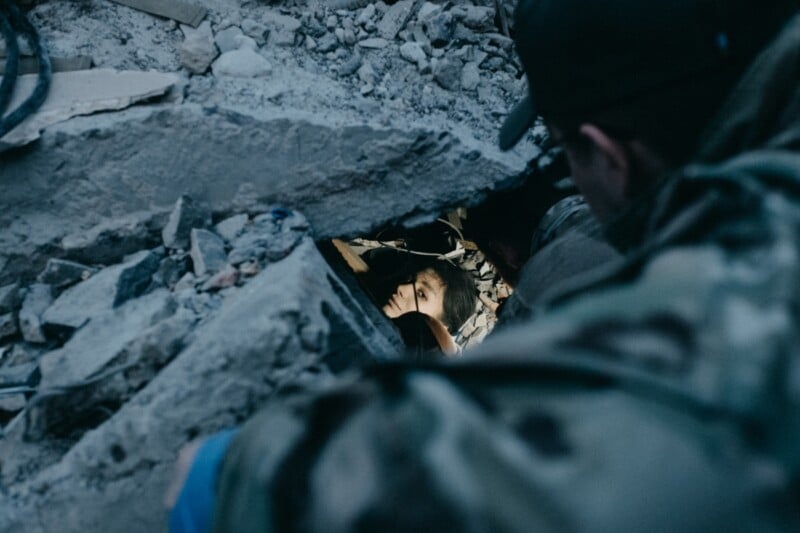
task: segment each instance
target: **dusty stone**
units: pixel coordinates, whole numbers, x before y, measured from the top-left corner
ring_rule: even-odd
[[[1,287],[0,288],[0,314],[11,312],[17,309],[20,302],[20,287],[18,283],[12,283]]]
[[[204,21],[197,29],[193,29],[187,26],[180,26],[185,36],[184,40],[180,48],[181,65],[191,72],[197,74],[202,74],[207,71],[209,67],[219,53],[214,42],[214,38],[209,21]]]
[[[325,25],[328,30],[332,30],[338,26],[338,19],[336,15],[332,14],[326,18]]]
[[[327,33],[326,27],[314,18],[310,16],[307,20],[303,21],[302,31],[306,34],[316,39],[321,37]]]
[[[433,3],[428,1],[424,1],[421,5],[417,14],[417,19],[424,22],[439,13],[443,10],[442,6]]]
[[[187,290],[194,291],[196,282],[197,280],[195,275],[191,272],[186,272],[178,281],[173,288],[175,293],[180,293]]]
[[[161,260],[158,270],[153,275],[153,283],[157,286],[163,286],[169,288],[173,288],[186,273],[190,269],[189,255],[185,253],[180,253],[166,257]]]
[[[214,231],[220,236],[227,241],[231,241],[241,234],[249,220],[247,214],[238,214],[224,219],[214,226]]]
[[[227,260],[233,265],[237,265],[247,261],[259,260],[274,261],[282,259],[291,252],[300,240],[307,232],[309,228],[307,221],[303,216],[295,212],[291,212],[285,215],[285,210],[278,208],[271,212],[255,217],[251,226],[239,237],[232,244],[232,248]]]
[[[324,53],[330,52],[338,48],[339,43],[337,37],[332,33],[327,33],[321,37],[317,41],[317,51]]]
[[[253,78],[266,76],[272,71],[272,67],[268,61],[262,56],[250,48],[242,48],[221,54],[212,65],[212,70],[215,75],[220,76],[227,76],[245,78]]]
[[[449,44],[453,38],[456,26],[456,20],[450,12],[443,12],[432,17],[424,23],[426,34],[431,44],[435,47],[443,47]]]
[[[0,316],[0,339],[1,339],[15,335],[18,331],[17,320],[13,313],[7,313]]]
[[[357,72],[360,80],[366,84],[374,85],[377,81],[378,77],[371,63],[369,62],[364,62],[358,70]]]
[[[358,46],[369,49],[382,49],[386,47],[389,43],[386,39],[380,38],[369,38],[358,42]]]
[[[42,283],[51,285],[57,288],[62,288],[87,279],[98,270],[77,262],[54,258],[50,258],[47,263],[44,270],[40,273],[36,280]]]
[[[248,261],[239,265],[238,269],[242,277],[251,277],[257,275],[260,271],[260,267],[258,261]]]
[[[367,23],[373,20],[376,14],[375,4],[368,4],[359,14],[355,21],[357,25],[363,26]]]
[[[427,57],[421,45],[415,42],[407,42],[401,45],[399,49],[401,57],[410,62],[417,64],[426,60]]]
[[[7,395],[0,394],[0,411],[3,411],[13,413],[20,411],[25,407],[27,400],[24,394],[20,393],[19,394]]]
[[[5,367],[0,370],[0,387],[6,388],[13,387],[35,386],[39,383],[40,375],[39,365],[35,362],[31,362]]]
[[[473,44],[478,43],[480,40],[479,36],[472,30],[460,23],[457,23],[452,38],[454,42],[460,42],[464,43]]]
[[[217,32],[214,37],[215,44],[221,53],[223,53],[238,49],[240,44],[236,42],[236,37],[244,35],[240,27],[235,26],[231,26],[223,30]]]
[[[480,72],[478,64],[473,62],[471,62],[464,65],[461,74],[461,85],[464,90],[469,91],[475,91],[480,81]]]
[[[360,90],[360,95],[365,96],[373,92],[375,88],[371,83],[366,83],[366,84],[362,86]]]
[[[345,43],[344,36],[344,29],[340,28],[336,28],[334,31],[334,34],[337,40],[340,44],[344,44]]]
[[[42,314],[53,304],[53,296],[52,287],[49,285],[38,283],[30,286],[28,290],[19,313],[19,324],[22,335],[25,340],[32,343],[45,343],[47,340],[42,327]]]
[[[445,58],[438,61],[433,67],[432,71],[434,79],[441,87],[452,91],[459,89],[461,82],[461,71],[460,64],[454,61]]]
[[[210,291],[223,289],[229,287],[234,286],[238,280],[239,271],[234,267],[230,265],[226,265],[221,270],[209,278],[201,287],[201,291]]]
[[[415,3],[415,0],[400,0],[391,6],[386,12],[377,26],[377,30],[380,37],[389,40],[393,40],[397,35],[405,26],[409,19],[413,15],[412,9]]]
[[[162,237],[164,245],[168,248],[177,249],[188,249],[189,245],[189,235],[192,229],[197,228],[205,228],[210,224],[211,218],[211,214],[209,210],[193,201],[189,196],[182,195],[176,202],[168,220],[167,224],[162,231]]]
[[[212,274],[223,268],[227,262],[227,256],[224,243],[221,237],[209,231],[200,229],[193,229],[190,234],[191,248],[190,254],[192,259],[193,269],[196,276],[202,276],[208,273]]]
[[[470,5],[460,5],[453,8],[452,12],[456,19],[463,23],[466,27],[483,32],[490,31],[496,31],[494,20],[495,10],[490,7]]]
[[[89,70],[53,73],[52,78],[51,89],[46,100],[39,108],[37,112],[7,134],[0,141],[0,152],[17,146],[21,146],[39,138],[41,131],[45,128],[79,115],[86,115],[100,111],[123,109],[135,103],[162,95],[178,82],[179,78],[176,74],[170,73],[130,71],[118,71],[107,69],[94,69]],[[36,74],[19,76],[9,108],[16,109],[33,90],[38,78]]]
[[[349,59],[342,64],[339,68],[338,74],[343,77],[351,76],[357,72],[361,68],[362,64],[362,59],[360,55],[356,53],[352,55]]]
[[[264,44],[266,41],[265,33],[267,32],[267,27],[261,22],[250,19],[244,19],[241,23],[241,28],[244,34],[254,39],[259,44]]]
[[[42,316],[46,331],[50,328],[56,331],[69,333],[96,317],[141,294],[148,287],[152,275],[159,266],[161,254],[153,251],[142,251],[132,256],[125,262],[102,270],[90,278],[68,289],[58,297]]]

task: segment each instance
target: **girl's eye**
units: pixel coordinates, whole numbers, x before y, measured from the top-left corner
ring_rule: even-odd
[[[425,298],[425,294],[422,290],[418,290],[417,293],[418,298],[423,299]]]

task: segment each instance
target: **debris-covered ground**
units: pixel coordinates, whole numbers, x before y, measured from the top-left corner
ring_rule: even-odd
[[[532,137],[512,154],[500,154],[494,144],[502,117],[526,91],[504,22],[511,7],[483,0],[450,2],[402,0],[396,2],[191,0],[196,19],[186,25],[108,0],[44,0],[32,3],[30,17],[56,59],[91,58],[93,72],[55,73],[52,99],[75,93],[81,105],[49,100],[48,115],[17,140],[0,139],[0,209],[0,531],[159,531],[166,525],[161,499],[177,450],[189,440],[246,420],[268,397],[296,387],[323,387],[345,359],[349,367],[396,355],[401,348],[396,334],[334,273],[317,250],[314,240],[365,235],[386,224],[417,225],[434,220],[455,207],[478,203],[488,192],[509,184],[535,150]],[[465,346],[477,341],[492,327],[491,307],[509,291],[477,250],[466,249],[460,262],[476,274],[483,299],[478,313],[463,327],[458,340]]]

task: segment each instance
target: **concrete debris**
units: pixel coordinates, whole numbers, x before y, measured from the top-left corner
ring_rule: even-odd
[[[46,100],[38,110],[10,132],[0,139],[0,152],[13,147],[24,145],[38,138],[44,128],[78,115],[86,115],[99,111],[123,109],[137,102],[165,94],[180,79],[174,74],[151,72],[119,71],[107,69],[94,69],[81,71],[54,73],[49,94]],[[16,108],[31,94],[38,78],[37,74],[18,76],[17,85],[9,108]]]
[[[0,412],[16,413],[22,410],[25,406],[27,402],[26,396],[22,393],[9,395],[5,394],[0,394]]]
[[[192,261],[194,274],[199,277],[209,274],[214,274],[223,268],[227,263],[227,255],[225,251],[225,244],[221,237],[207,230],[199,229],[193,229],[190,234],[191,248],[190,253]]]
[[[464,90],[468,91],[472,91],[476,90],[480,81],[480,72],[478,64],[474,62],[471,62],[464,65],[461,75],[461,85]]]
[[[19,314],[19,322],[20,330],[24,339],[28,342],[35,343],[46,343],[47,339],[42,327],[42,314],[53,304],[53,292],[51,286],[43,283],[37,283],[30,286],[28,289]]]
[[[235,266],[248,261],[265,261],[270,262],[280,260],[291,252],[300,240],[307,232],[309,228],[307,221],[303,216],[295,212],[288,213],[280,208],[276,208],[271,212],[255,217],[252,223],[242,235],[232,242],[232,249],[228,256],[228,261]]]
[[[188,250],[189,246],[189,236],[192,229],[197,228],[204,228],[211,224],[211,214],[209,210],[202,205],[195,202],[188,196],[182,195],[176,202],[174,207],[169,217],[167,224],[162,231],[162,239],[164,244],[167,248]]]
[[[51,285],[57,288],[63,288],[78,282],[86,280],[98,270],[96,269],[74,261],[70,261],[56,258],[50,258],[47,262],[45,268],[36,279],[41,283]]]
[[[390,7],[377,25],[377,31],[380,37],[389,40],[393,40],[404,27],[414,13],[414,8],[420,4],[415,0],[399,0]]]
[[[223,30],[217,32],[214,36],[214,42],[221,53],[225,53],[239,48],[239,44],[236,40],[236,37],[243,36],[242,30],[236,26],[231,26]]]
[[[388,47],[389,41],[383,38],[368,38],[358,42],[358,46],[362,48],[371,49],[382,49]]]
[[[34,386],[38,384],[40,379],[40,374],[39,365],[35,362],[31,362],[5,367],[0,370],[0,388],[20,387],[29,386]]]
[[[46,331],[51,330],[58,335],[69,334],[92,319],[109,311],[130,299],[140,295],[149,286],[151,277],[160,265],[161,254],[155,251],[141,251],[131,257],[124,263],[105,268],[90,278],[68,289],[58,297],[42,316]]]
[[[152,14],[172,19],[189,25],[193,27],[197,27],[206,15],[206,8],[181,0],[161,0],[157,1],[147,0],[112,0],[118,3]]]
[[[0,287],[0,313],[7,313],[16,310],[20,302],[20,287],[18,283],[12,283]]]
[[[415,42],[405,42],[399,49],[401,57],[402,57],[408,61],[418,65],[427,59],[427,57],[421,45]]]
[[[491,7],[471,5],[460,5],[453,8],[452,13],[456,19],[464,24],[465,26],[474,30],[485,32],[492,31],[498,31],[494,24],[495,9]]]
[[[179,252],[162,259],[158,269],[153,275],[152,279],[154,287],[166,287],[172,289],[176,286],[182,277],[186,274],[190,267],[190,258],[188,253]]]
[[[0,316],[0,339],[1,339],[15,335],[19,331],[18,328],[16,317],[13,313],[7,313]]]
[[[249,219],[247,214],[238,214],[224,219],[214,226],[214,232],[216,233],[228,242],[232,241],[243,232]]]
[[[241,78],[253,78],[266,76],[272,71],[272,67],[266,59],[251,48],[244,45],[242,48],[224,53],[217,58],[212,65],[212,70],[215,75],[220,76],[227,76]],[[241,39],[238,39],[242,43]]]
[[[292,46],[295,44],[296,32],[301,29],[302,24],[301,21],[294,17],[273,12],[265,12],[262,16],[262,20],[266,26],[269,36],[267,42],[270,46]]]
[[[362,65],[362,59],[361,54],[355,53],[347,60],[341,65],[338,72],[340,76],[350,76],[358,72]]]
[[[185,36],[184,40],[180,48],[181,65],[194,74],[202,74],[207,71],[214,59],[218,56],[219,52],[216,47],[213,34],[211,29],[210,22],[205,21],[195,29],[184,26],[181,28]]]
[[[360,26],[364,26],[374,20],[376,13],[376,9],[374,4],[370,3],[362,10],[356,18],[355,23]]]
[[[330,52],[337,49],[339,45],[339,42],[334,33],[327,33],[320,37],[317,41],[317,51],[323,53]]]
[[[442,59],[437,62],[433,68],[433,78],[443,88],[451,91],[458,90],[461,85],[461,68],[460,64],[449,59]]]
[[[447,45],[452,41],[456,26],[456,20],[450,12],[443,12],[433,16],[424,23],[426,34],[431,44],[436,47],[443,47]]]

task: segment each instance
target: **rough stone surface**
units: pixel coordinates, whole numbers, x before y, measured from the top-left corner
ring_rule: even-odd
[[[246,231],[232,242],[232,248],[227,259],[232,265],[238,265],[245,262],[266,260],[267,262],[280,260],[292,250],[309,229],[307,220],[297,212],[289,212],[280,208],[275,208],[272,212],[256,217]]]
[[[187,272],[190,267],[190,262],[188,253],[179,253],[168,256],[162,259],[158,269],[153,275],[153,283],[157,286],[167,287],[172,289]]]
[[[42,327],[42,314],[53,304],[53,294],[52,287],[46,284],[38,283],[30,286],[27,292],[21,309],[19,313],[19,324],[22,335],[25,340],[32,343],[45,343],[47,340]]]
[[[211,213],[204,207],[195,203],[189,196],[183,195],[177,201],[171,213],[167,224],[162,231],[162,238],[165,246],[168,248],[188,249],[189,245],[189,234],[193,228],[204,228],[210,223],[211,217]]]
[[[228,76],[240,78],[253,78],[266,76],[271,72],[272,68],[270,64],[265,58],[249,47],[243,47],[236,50],[230,51],[223,54],[213,63],[212,68],[215,75],[222,76]]]
[[[36,277],[39,282],[53,286],[57,288],[62,288],[87,279],[96,272],[96,269],[77,262],[54,258],[48,260],[44,270]]]
[[[188,26],[180,26],[186,38],[180,48],[182,66],[194,74],[201,74],[208,70],[209,67],[219,53],[214,42],[214,38],[209,21],[205,21],[195,29]]]
[[[461,85],[464,90],[468,91],[472,91],[476,90],[480,81],[480,72],[478,64],[474,62],[471,62],[464,65],[461,75]]]
[[[8,313],[15,310],[19,304],[20,300],[20,287],[18,283],[12,283],[1,287],[0,288],[0,314],[4,313]]]
[[[1,339],[15,335],[18,331],[17,319],[13,313],[7,313],[0,316],[0,339]]]
[[[431,44],[436,47],[442,47],[450,43],[453,37],[456,25],[455,19],[451,13],[447,12],[443,12],[431,17],[425,24],[426,33]]]
[[[23,386],[30,386],[34,385],[39,381],[40,375],[40,371],[37,362],[30,362],[7,367],[0,369],[0,387]]]
[[[417,64],[427,59],[427,57],[421,45],[415,42],[407,42],[400,46],[400,53],[403,58],[410,62]]]
[[[385,39],[390,40],[394,39],[397,35],[404,27],[413,13],[412,10],[415,4],[415,0],[400,0],[392,5],[386,12],[377,26],[377,31],[380,36]]]
[[[232,26],[217,32],[214,36],[214,40],[217,47],[222,54],[239,48],[239,42],[237,42],[236,37],[244,35],[242,31],[238,26]]]
[[[220,290],[235,285],[238,280],[239,272],[237,269],[230,265],[226,265],[218,272],[212,276],[201,286],[201,290],[206,291]]]
[[[388,357],[394,347],[368,322],[357,318],[358,306],[345,287],[338,285],[311,240],[304,241],[287,259],[270,265],[251,281],[251,289],[234,295],[161,372],[99,428],[85,434],[68,452],[28,481],[17,483],[0,496],[0,530],[39,533],[47,531],[102,531],[107,532],[164,531],[165,514],[153,511],[161,508],[161,499],[172,471],[173,460],[188,435],[204,435],[238,423],[287,380],[297,385],[312,382],[322,386],[325,382],[320,360],[340,350],[355,351],[369,345],[376,357]],[[331,320],[335,318],[339,333],[333,343]]]
[[[190,254],[192,259],[193,269],[196,276],[202,276],[208,273],[213,274],[223,268],[227,262],[227,256],[225,249],[224,241],[217,235],[207,230],[197,229],[193,229],[190,234],[191,248]]]
[[[461,71],[460,64],[455,61],[444,59],[437,62],[433,69],[433,75],[434,79],[439,85],[448,90],[458,90],[461,84]]]
[[[68,289],[58,297],[51,307],[41,316],[46,328],[65,329],[69,331],[79,328],[91,319],[104,313],[140,294],[149,286],[151,276],[159,266],[161,255],[154,251],[142,251],[129,258],[126,262],[106,268],[87,280]]]
[[[245,214],[239,214],[227,218],[221,221],[214,226],[214,231],[220,236],[227,241],[231,241],[240,235],[244,229],[248,221],[248,216]]]

